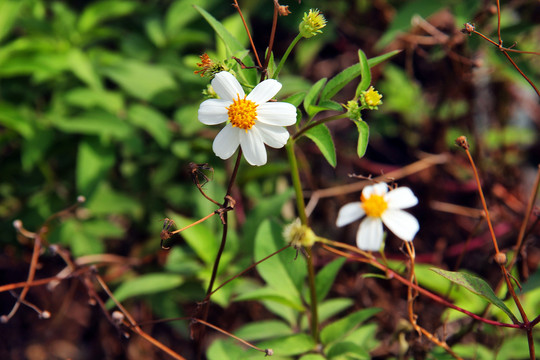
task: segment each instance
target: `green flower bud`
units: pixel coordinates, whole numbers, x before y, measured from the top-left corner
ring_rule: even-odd
[[[326,19],[318,9],[310,9],[308,13],[304,13],[303,19],[299,26],[299,31],[301,35],[305,38],[310,38],[318,34],[323,32],[320,30],[326,26]]]

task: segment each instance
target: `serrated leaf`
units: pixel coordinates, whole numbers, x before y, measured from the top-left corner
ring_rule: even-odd
[[[167,124],[167,119],[159,112],[149,106],[138,104],[133,104],[128,110],[128,117],[131,122],[137,126],[147,131],[156,141],[163,149],[168,146],[172,138],[172,133]]]
[[[325,158],[332,167],[336,167],[337,161],[335,147],[332,137],[329,130],[325,124],[320,124],[310,129],[303,134],[311,139],[317,146]]]
[[[460,272],[455,272],[434,268],[429,269],[442,276],[456,284],[465,288],[477,295],[483,298],[492,304],[498,307],[510,317],[514,323],[518,323],[517,319],[508,307],[504,303],[502,300],[497,297],[487,282],[481,278],[468,274]]]
[[[180,286],[184,282],[184,278],[180,275],[167,273],[150,273],[152,274],[147,274],[131,279],[126,280],[114,291],[114,295],[117,300],[121,302],[129,298],[142,295],[153,294],[174,289]],[[106,304],[107,308],[111,308],[114,307],[114,302],[110,298]]]
[[[321,340],[323,344],[327,345],[345,336],[350,332],[358,327],[363,322],[372,316],[381,311],[381,309],[377,308],[367,308],[353,313],[324,327],[321,332]]]
[[[320,270],[317,274],[315,278],[317,300],[319,303],[325,298],[332,286],[334,282],[336,276],[339,271],[345,262],[345,258],[338,258],[328,264]]]
[[[326,82],[327,78],[322,78],[313,85],[310,89],[306,95],[304,99],[304,108],[311,119],[317,111],[318,110],[312,107],[317,104],[316,103],[320,92],[324,86]]]
[[[355,97],[359,99],[361,92],[367,90],[371,82],[371,73],[369,65],[365,53],[361,50],[358,51],[358,52],[361,76],[361,81],[357,87]]]
[[[365,155],[365,154],[369,141],[369,127],[367,123],[362,120],[353,120],[357,127],[359,135],[357,147],[357,153],[360,159],[361,158]]]

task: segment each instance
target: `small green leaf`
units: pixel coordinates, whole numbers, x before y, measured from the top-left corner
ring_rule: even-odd
[[[15,21],[19,19],[18,14],[21,6],[24,2],[17,0],[9,0],[5,1],[0,1],[0,41],[9,33],[15,22]]]
[[[156,141],[163,149],[168,146],[172,138],[172,133],[167,124],[167,119],[159,112],[148,106],[139,104],[133,104],[128,110],[128,117],[131,122],[137,126],[147,131]]]
[[[368,308],[353,313],[324,327],[321,332],[321,340],[323,344],[327,345],[337,340],[342,338],[355,329],[363,322],[380,311],[382,309],[376,308]]]
[[[325,84],[327,79],[326,78],[322,78],[313,85],[310,89],[306,95],[304,99],[304,108],[309,116],[311,118],[317,111],[312,107],[317,104],[317,99],[320,92]]]
[[[281,337],[291,335],[293,331],[288,324],[278,320],[266,320],[247,324],[243,326],[239,329],[234,332],[235,335],[247,341],[251,342],[265,339],[269,339],[277,337]]]
[[[276,356],[292,356],[302,354],[314,349],[316,345],[313,339],[310,335],[306,334],[296,334],[289,336],[280,338],[262,342],[258,344],[259,347],[265,349],[272,349]]]
[[[208,360],[236,360],[241,359],[246,357],[246,351],[237,344],[239,343],[229,338],[227,339],[218,339],[212,342],[207,351],[206,355]],[[250,350],[254,353],[256,351]]]
[[[218,248],[218,241],[212,232],[203,224],[198,224],[187,229],[181,232],[180,235],[203,261],[208,265],[214,263]],[[185,227],[196,221],[194,220],[180,215],[174,214],[170,216],[175,222],[178,229]]]
[[[114,291],[114,295],[117,300],[121,302],[129,298],[142,295],[153,294],[174,289],[180,286],[184,281],[183,277],[177,274],[163,273],[150,273],[132,279],[126,280]],[[112,299],[109,299],[106,304],[107,308],[111,308],[114,307],[114,303]]]
[[[339,271],[345,262],[345,258],[338,258],[328,264],[320,270],[317,274],[315,279],[316,287],[317,300],[319,303],[325,298],[334,282],[336,276]]]
[[[365,349],[358,345],[352,342],[343,341],[331,345],[325,352],[329,360],[358,360],[371,359],[370,355]]]
[[[132,134],[132,127],[126,122],[121,120],[116,116],[99,109],[94,110],[88,111],[80,115],[74,116],[68,118],[58,117],[51,115],[51,122],[58,128],[67,133],[77,133],[91,135],[98,135],[106,137],[113,137],[125,139]]]
[[[369,140],[369,127],[367,123],[365,121],[361,120],[353,120],[353,121],[357,126],[358,131],[359,135],[357,147],[357,153],[360,159],[361,158],[365,155]]]
[[[329,130],[325,124],[321,124],[312,128],[305,132],[305,136],[311,139],[317,146],[325,158],[332,167],[336,167],[337,161],[335,147],[332,137]]]
[[[141,203],[132,196],[115,191],[107,184],[102,182],[96,189],[86,204],[86,208],[94,215],[123,214],[129,214],[134,217],[139,217],[142,213]]]
[[[344,87],[350,82],[360,75],[360,66],[358,63],[345,69],[328,81],[328,82],[321,94],[321,101],[330,99],[334,96]]]
[[[288,296],[301,304],[300,294],[291,274],[292,271],[291,266],[292,259],[290,259],[286,265],[287,260],[283,256],[283,252],[272,257],[257,265],[257,270],[261,276],[272,288],[280,289],[291,296]],[[254,255],[255,261],[261,260],[286,245],[285,241],[282,236],[282,228],[275,223],[265,219],[260,225],[255,238],[255,244]]]
[[[355,97],[359,99],[361,92],[367,90],[371,82],[371,73],[369,65],[365,53],[361,50],[358,51],[361,76],[361,80],[356,90]]]
[[[78,193],[82,195],[87,196],[93,192],[97,185],[104,177],[108,170],[114,165],[115,159],[114,152],[112,147],[103,145],[97,138],[88,138],[81,141],[79,144],[77,159],[76,180]]]
[[[235,301],[272,301],[286,306],[297,311],[304,311],[305,309],[301,302],[300,298],[296,296],[296,294],[292,294],[279,288],[275,288],[270,286],[266,287],[244,292],[236,297],[235,296]]]
[[[465,288],[483,298],[492,304],[498,307],[510,317],[515,324],[519,322],[511,311],[504,303],[504,302],[497,297],[487,282],[480,278],[472,275],[460,272],[445,271],[445,270],[435,268],[431,268],[431,270],[456,284]]]
[[[321,100],[318,106],[324,109],[324,110],[343,111],[343,106],[340,104],[334,101],[330,100]]]
[[[181,32],[186,29],[185,25],[196,18],[197,14],[193,6],[195,3],[204,8],[208,8],[209,0],[178,0],[173,2],[168,9],[165,19],[165,28],[167,36],[171,37]]]
[[[160,17],[154,16],[147,19],[144,23],[145,30],[148,37],[156,47],[161,48],[165,46],[167,42],[167,40]]]
[[[403,50],[394,50],[387,53],[368,59],[368,64],[370,68],[372,68],[377,65],[383,62],[400,53]]]

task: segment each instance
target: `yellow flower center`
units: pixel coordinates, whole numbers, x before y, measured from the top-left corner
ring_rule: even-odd
[[[367,216],[374,217],[381,217],[385,210],[387,209],[388,205],[385,199],[381,195],[372,194],[367,200],[362,194],[361,199],[362,203],[361,205]]]
[[[373,87],[371,87],[364,93],[365,99],[365,103],[369,106],[377,106],[381,104],[382,95],[377,92]]]
[[[237,127],[246,130],[246,132],[251,129],[254,125],[257,117],[257,113],[256,109],[258,105],[254,102],[246,99],[246,95],[242,100],[238,94],[238,100],[233,100],[233,104],[227,107],[229,119],[233,127]]]

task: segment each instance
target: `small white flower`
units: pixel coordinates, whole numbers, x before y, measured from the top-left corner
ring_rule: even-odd
[[[267,102],[278,93],[282,86],[278,81],[271,79],[263,81],[256,86],[250,94],[246,96],[241,86],[234,76],[228,72],[222,71],[215,75],[211,83],[215,92],[219,95],[220,99],[210,99],[203,102],[200,106],[198,113],[199,121],[207,125],[213,125],[227,122],[226,126],[219,132],[213,143],[213,152],[222,159],[227,159],[232,156],[240,144],[244,155],[249,164],[258,166],[263,165],[267,162],[267,156],[264,144],[274,148],[282,148],[288,140],[290,134],[284,126],[293,125],[296,121],[296,108],[292,104],[281,102]]]
[[[411,190],[406,187],[401,187],[388,191],[387,184],[382,183],[365,187],[362,192],[360,202],[355,202],[344,205],[339,211],[336,223],[338,227],[344,226],[353,222],[364,216],[367,216],[360,224],[357,234],[357,245],[361,250],[372,251],[378,251],[381,246],[383,238],[383,223],[397,236],[403,240],[408,241],[412,241],[419,229],[419,224],[416,218],[402,210],[413,206],[417,204],[418,200]]]

